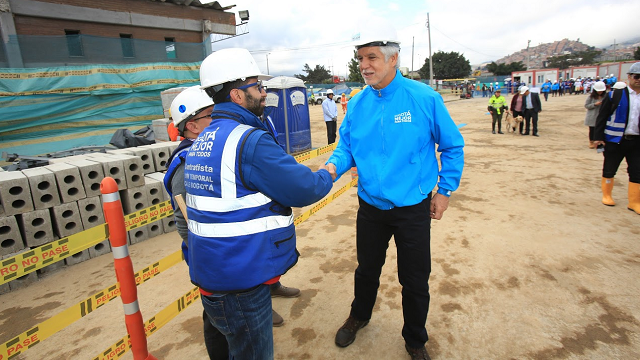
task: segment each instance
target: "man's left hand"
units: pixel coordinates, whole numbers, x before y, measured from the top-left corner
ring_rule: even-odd
[[[449,198],[441,194],[436,193],[433,197],[430,203],[430,216],[432,219],[439,220],[442,218],[444,211],[446,211],[448,207],[449,202]]]

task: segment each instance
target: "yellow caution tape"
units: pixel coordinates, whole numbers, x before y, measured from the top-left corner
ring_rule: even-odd
[[[9,359],[16,355],[21,353],[58,332],[78,320],[113,300],[120,296],[120,291],[119,284],[117,283],[110,286],[82,301],[68,308],[8,341],[0,345],[0,360]],[[138,285],[149,280],[157,275],[182,261],[182,251],[176,251],[176,252],[145,268],[135,273],[136,285]]]
[[[294,157],[298,163],[301,163],[329,152],[330,151],[335,150],[337,143],[335,143],[319,148],[294,156]]]
[[[16,279],[37,270],[75,254],[99,243],[108,238],[108,232],[106,224],[103,224],[81,232],[41,246],[7,259],[0,261],[0,285]]]
[[[144,323],[146,337],[149,337],[201,297],[199,290],[196,286],[179,299],[170,304],[153,317]],[[118,359],[131,349],[131,344],[129,335],[127,335],[105,350],[99,355],[93,358],[93,360],[114,360]]]
[[[170,200],[165,201],[151,206],[134,213],[129,214],[124,216],[125,220],[125,226],[127,231],[149,224],[166,217],[173,215],[173,211]]]
[[[317,203],[310,209],[304,213],[300,215],[294,219],[294,225],[298,225],[304,221],[306,221],[312,215],[330,203],[345,192],[350,188],[357,185],[359,179],[355,178],[348,184],[347,184],[329,196],[324,198],[324,199]]]

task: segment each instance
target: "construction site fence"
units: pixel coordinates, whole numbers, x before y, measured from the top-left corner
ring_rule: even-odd
[[[54,263],[107,239],[109,235],[107,225],[103,224],[0,262],[0,285]],[[18,335],[0,343],[0,360],[12,358],[27,351],[46,339],[120,296],[119,284],[115,283]],[[193,288],[145,322],[145,331],[147,338],[189,306],[199,299],[200,294],[197,288]],[[169,200],[124,216],[126,231],[131,230],[173,215],[173,211]],[[177,251],[145,267],[134,274],[136,285],[149,281],[171,267],[182,262],[183,254],[181,250]],[[311,208],[294,219],[294,224],[298,225],[343,194],[350,188],[357,185],[357,172],[352,171],[352,181],[342,187],[315,204]],[[131,349],[130,335],[126,335],[92,358],[96,360],[108,359],[114,360],[119,358]],[[336,148],[336,143],[295,155],[296,161],[300,163],[328,153]]]

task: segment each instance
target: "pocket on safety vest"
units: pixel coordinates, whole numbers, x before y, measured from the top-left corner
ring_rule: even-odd
[[[284,274],[287,270],[297,262],[296,239],[295,228],[291,226],[274,233],[270,236],[272,261],[276,275]]]

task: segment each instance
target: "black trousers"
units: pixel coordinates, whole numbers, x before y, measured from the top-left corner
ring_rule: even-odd
[[[525,121],[526,123],[525,134],[529,134],[530,132],[530,125],[532,122],[533,128],[533,135],[536,135],[538,132],[538,113],[536,110],[532,109],[526,109],[524,113]]]
[[[402,302],[404,323],[402,335],[409,347],[418,348],[423,346],[429,338],[425,327],[429,306],[430,298],[428,282],[431,270],[430,237],[430,222],[429,209],[431,197],[430,196],[420,203],[412,206],[394,208],[390,210],[380,210],[368,204],[359,198],[359,209],[357,215],[357,254],[358,266],[355,272],[355,297],[352,303],[351,316],[361,320],[370,320],[374,307],[380,282],[380,274],[386,259],[386,252],[392,235],[394,237],[397,249],[397,261],[399,282],[402,286]]]
[[[499,115],[497,112],[497,110],[493,110],[492,115],[492,131],[496,131],[495,130],[496,121],[498,124],[498,131],[501,131],[501,124],[502,118],[504,113],[502,111]]]
[[[336,138],[337,125],[337,121],[333,120],[331,121],[325,121],[327,129],[328,144],[331,144],[335,142]]]
[[[625,158],[628,166],[629,181],[635,183],[640,183],[640,136],[630,136],[632,137],[623,138],[619,144],[611,142],[606,142],[605,145],[603,171],[602,177],[607,178],[614,178],[622,160]]]

